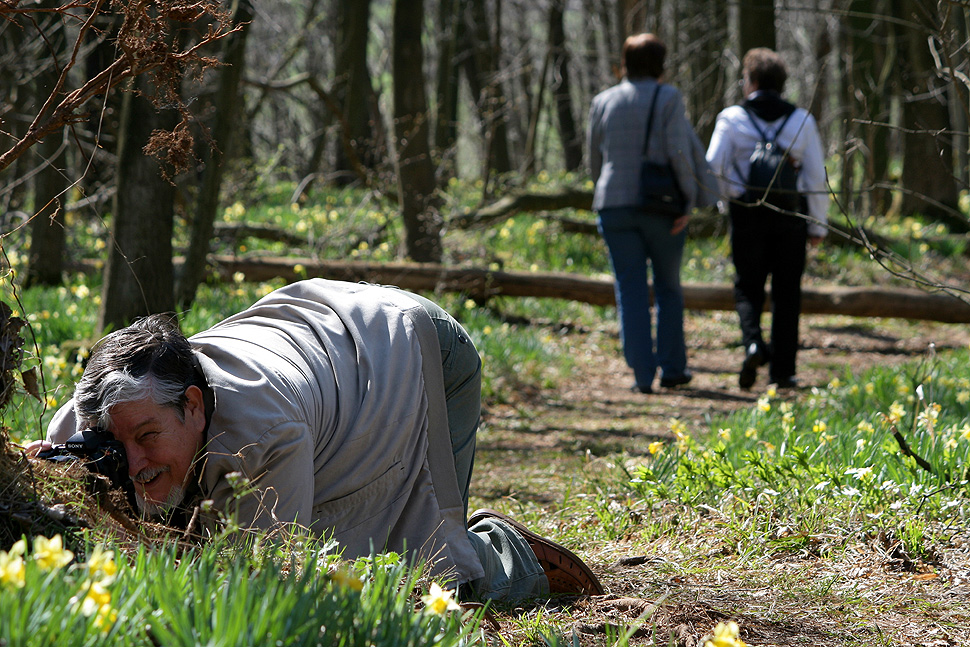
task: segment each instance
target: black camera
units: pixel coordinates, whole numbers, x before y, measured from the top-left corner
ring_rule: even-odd
[[[123,444],[116,440],[108,431],[95,427],[89,427],[77,432],[61,445],[54,445],[50,449],[42,451],[37,455],[41,458],[58,462],[80,460],[86,469],[109,478],[112,486],[123,489],[131,505],[135,507],[134,487],[129,475],[128,463]]]

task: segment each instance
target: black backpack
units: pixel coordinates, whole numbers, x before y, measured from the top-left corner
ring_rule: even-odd
[[[744,107],[751,121],[761,138],[750,158],[750,168],[746,185],[746,190],[740,200],[746,204],[759,204],[763,202],[783,211],[800,212],[801,198],[797,188],[798,170],[797,163],[790,155],[788,150],[783,150],[776,142],[778,136],[782,131],[793,112],[788,114],[777,129],[774,138],[769,139],[764,130],[760,127],[748,108]]]

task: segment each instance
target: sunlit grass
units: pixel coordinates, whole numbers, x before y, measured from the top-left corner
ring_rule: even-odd
[[[653,565],[659,579],[692,570],[735,569],[780,555],[841,556],[852,550],[855,541],[899,546],[905,558],[930,564],[952,528],[966,526],[970,513],[966,467],[970,452],[970,386],[966,351],[942,354],[900,367],[841,373],[825,387],[795,395],[765,392],[753,406],[704,425],[672,418],[662,423],[671,440],[655,440],[645,455],[568,474],[556,473],[551,450],[541,456],[552,465],[544,478],[569,481],[561,501],[522,504],[524,522],[595,557],[601,548],[669,542],[704,546],[678,562]],[[222,620],[264,613],[268,623],[304,617],[334,590],[334,573],[309,581],[279,562],[229,560],[204,553],[179,560],[174,554],[143,553],[123,563],[112,593],[120,619],[141,628],[104,643],[92,617],[66,614],[63,627],[79,641],[57,644],[208,644],[245,644],[258,638],[223,628]],[[615,330],[615,310],[558,300],[495,298],[480,304],[456,294],[428,294],[463,322],[483,357],[483,393],[486,406],[515,401],[520,424],[529,425],[529,411],[519,400],[540,397],[583,366],[564,330]],[[379,261],[402,260],[402,233],[393,207],[358,189],[314,188],[306,199],[291,203],[293,185],[278,185],[227,206],[220,218],[224,223],[272,225],[307,239],[299,250],[253,238],[216,245],[216,253],[294,253],[318,258]],[[42,400],[22,397],[5,409],[3,422],[15,440],[42,437],[51,413],[69,397],[95,333],[101,277],[74,275],[61,288],[25,290],[5,300],[30,322],[24,362],[42,370]],[[446,231],[445,244],[448,262],[521,271],[565,271],[609,279],[609,260],[600,237],[565,232],[546,214],[519,214],[487,231]],[[923,267],[966,273],[961,247],[924,220],[888,218],[870,225],[902,242],[895,251]],[[183,329],[191,335],[244,308],[283,282],[252,284],[236,279],[202,285],[193,306],[181,314]],[[861,250],[827,246],[811,251],[806,284],[866,285],[891,281]],[[395,617],[404,628],[422,622],[414,581],[403,567],[384,579],[350,570],[355,577],[389,593],[351,617]],[[726,236],[687,241],[683,281],[729,284],[733,273]],[[49,609],[70,608],[83,583],[69,570],[65,578],[40,580],[17,600],[30,600],[41,615],[8,604],[15,594],[7,591],[0,608],[17,609],[23,626],[34,627]],[[568,617],[539,610],[515,615],[514,644],[572,644]],[[454,181],[444,199],[447,215],[477,207],[482,186]],[[103,255],[103,222],[88,223],[71,238],[86,259]],[[829,596],[835,580],[819,580],[792,591],[782,576],[772,578],[756,575],[783,595]],[[183,596],[220,606],[221,620],[191,611]],[[931,466],[927,470],[901,451],[894,430]],[[536,179],[533,190],[554,190],[559,178]],[[219,596],[229,587],[244,588],[237,604]],[[44,644],[46,633],[9,644]],[[155,581],[145,573],[176,573],[169,582]],[[279,601],[279,615],[265,608],[268,600]],[[562,214],[593,222],[591,213]],[[22,268],[24,254],[11,257]]]
[[[144,545],[131,554],[88,545],[86,560],[80,560],[55,537],[50,541],[38,535],[31,546],[22,541],[0,555],[0,635],[9,647],[165,645],[169,647],[208,645],[215,647],[355,645],[371,647],[466,644],[477,628],[478,618],[462,611],[434,581],[429,586],[421,577],[421,569],[391,555],[344,564],[327,544],[308,544],[283,552],[271,546],[252,553],[217,542],[200,549],[178,551],[175,547],[147,549]]]
[[[963,351],[933,357],[899,371],[876,368],[859,375],[848,373],[804,397],[785,400],[772,391],[765,392],[753,407],[712,423],[711,429],[690,429],[678,419],[670,420],[671,440],[629,472],[631,492],[646,501],[668,501],[720,510],[730,527],[749,528],[736,538],[740,544],[757,539],[779,550],[799,550],[822,534],[832,535],[834,526],[864,533],[889,533],[897,537],[917,555],[926,550],[927,525],[970,518],[970,485],[967,468],[970,451],[970,419],[967,406],[970,388],[964,369],[970,353]],[[839,531],[840,540],[829,545],[832,551],[851,537]],[[896,435],[904,440],[909,451],[904,450]]]

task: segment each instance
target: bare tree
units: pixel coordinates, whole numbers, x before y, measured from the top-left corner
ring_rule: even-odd
[[[406,235],[407,252],[412,259],[419,262],[440,262],[442,255],[439,207],[436,200],[436,182],[429,141],[430,128],[425,86],[422,80],[424,56],[421,42],[424,23],[423,0],[395,0],[393,4],[393,45],[392,50],[395,136],[399,199]]]
[[[462,55],[465,65],[465,75],[475,101],[484,142],[486,177],[491,169],[499,173],[508,173],[513,167],[509,150],[507,121],[508,109],[497,59],[498,43],[501,37],[501,33],[493,32],[484,0],[466,0],[463,18],[464,51]],[[496,0],[496,13],[500,15],[501,1]],[[501,23],[499,18],[493,21],[497,28]]]
[[[738,35],[739,51],[742,55],[749,50],[756,47],[764,47],[776,49],[775,12],[774,0],[740,0],[738,14]]]
[[[896,67],[902,103],[903,152],[902,186],[904,190],[901,209],[904,214],[920,212],[947,223],[951,229],[962,233],[969,231],[967,220],[958,210],[958,192],[954,169],[954,158],[950,129],[948,85],[937,73],[931,49],[939,47],[939,18],[936,4],[918,0],[895,0],[894,5],[901,22],[897,23],[901,54]]]
[[[236,123],[241,110],[240,86],[244,71],[246,45],[249,24],[253,17],[253,8],[250,0],[235,0],[232,7],[233,21],[240,28],[223,41],[222,67],[218,75],[218,86],[213,101],[214,121],[211,144],[203,146],[201,151],[203,170],[201,186],[198,192],[191,224],[189,245],[177,286],[176,300],[180,306],[187,307],[193,302],[198,286],[203,280],[206,260],[214,230],[214,224],[220,201],[220,195],[225,167],[237,145],[233,137],[238,131]]]
[[[439,28],[437,74],[435,97],[437,108],[435,118],[434,143],[436,157],[444,167],[444,174],[449,177],[455,174],[454,148],[457,141],[457,132],[459,97],[459,83],[460,61],[457,56],[463,23],[460,18],[460,0],[438,0],[438,23]]]
[[[68,50],[66,60],[58,62],[59,75],[52,92],[40,107],[25,133],[0,154],[0,170],[4,169],[44,137],[84,118],[84,107],[137,76],[151,72],[159,82],[183,77],[186,70],[193,66],[211,66],[216,60],[202,54],[209,45],[225,37],[230,31],[228,19],[214,0],[200,0],[188,5],[178,0],[139,0],[116,5],[103,0],[70,0],[51,10],[78,24],[73,47]],[[113,10],[123,15],[123,22],[116,39],[117,58],[103,70],[77,87],[70,89],[71,71],[78,62],[83,43],[99,16]],[[158,20],[159,15],[177,23],[196,23],[208,15],[207,29],[199,38],[186,45],[179,41],[166,42],[160,35],[163,21]],[[51,12],[40,7],[15,3],[0,3],[0,18],[24,29],[36,29],[41,24],[37,19],[38,14]]]
[[[337,19],[339,24],[335,73],[336,77],[333,93],[342,110],[341,117],[348,131],[346,135],[360,163],[367,168],[373,168],[379,158],[374,125],[380,121],[380,116],[377,112],[368,64],[367,50],[371,0],[340,0]],[[339,147],[337,155],[336,171],[351,171],[352,167],[343,147]],[[353,177],[353,174],[344,174],[340,177]]]
[[[31,222],[31,243],[25,285],[55,285],[60,283],[64,260],[65,240],[63,210],[70,181],[65,163],[67,159],[67,129],[63,128],[48,135],[33,149],[38,165],[33,181],[34,217]],[[42,59],[37,61],[39,71],[33,87],[35,105],[41,105],[53,91],[58,79],[57,61],[62,60],[66,41],[65,26],[59,16],[52,12],[42,29],[45,35],[40,48],[30,48]],[[45,0],[39,5],[49,10],[55,9],[58,3],[54,0]]]
[[[178,125],[179,115],[175,110],[157,110],[148,97],[152,91],[146,77],[137,78],[138,91],[126,94],[122,110],[117,172],[117,190],[112,208],[113,216],[108,258],[105,268],[98,328],[104,330],[125,326],[139,316],[175,310],[172,243],[175,185],[164,176],[159,161],[145,154],[144,149],[155,131],[170,131]]]
[[[565,0],[552,0],[549,11],[549,46],[552,59],[552,89],[559,125],[559,131],[564,153],[564,164],[567,171],[575,171],[579,169],[583,161],[582,132],[577,126],[573,114],[573,107],[570,77],[570,54],[566,44],[566,35],[564,22]]]

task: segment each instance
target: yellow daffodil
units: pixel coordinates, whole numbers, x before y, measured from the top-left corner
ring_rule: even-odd
[[[83,586],[84,595],[72,597],[71,601],[75,613],[80,613],[86,617],[94,616],[94,626],[106,632],[111,629],[118,617],[117,611],[111,605],[111,595],[103,582],[95,581],[87,581]]]
[[[686,435],[687,427],[683,422],[676,418],[672,418],[670,422],[670,428],[672,432],[679,440],[684,441],[687,439],[687,433]]]
[[[714,630],[714,636],[705,642],[705,647],[746,647],[746,644],[739,637],[739,627],[737,623],[732,621],[718,623]]]
[[[331,572],[330,575],[331,580],[338,586],[356,591],[361,591],[363,587],[363,582],[346,569],[340,568]]]
[[[8,585],[18,588],[22,588],[25,584],[25,564],[23,559],[23,555],[26,549],[26,544],[25,540],[21,539],[13,545],[9,551],[0,551],[0,585]]]
[[[102,607],[106,606],[110,606],[111,598],[111,594],[101,582],[86,582],[84,597],[82,598],[75,597],[71,600],[75,605],[76,610],[85,616],[89,617],[99,612]]]
[[[660,441],[653,441],[648,446],[648,450],[652,456],[661,451],[664,445],[664,443]]]
[[[99,609],[94,621],[94,626],[105,632],[109,631],[117,620],[118,616],[117,610],[109,605],[105,605]]]
[[[421,597],[421,599],[425,606],[426,611],[438,615],[442,615],[449,611],[460,610],[460,606],[453,600],[454,592],[444,590],[436,583],[432,583],[428,594]]]
[[[770,412],[771,408],[770,399],[767,395],[763,397],[758,399],[757,406],[760,411],[765,413]]]
[[[114,551],[105,551],[101,545],[96,546],[87,562],[87,567],[91,578],[107,585],[114,581],[118,569],[114,559]]]
[[[63,547],[63,541],[59,534],[49,539],[42,536],[38,536],[34,538],[33,552],[33,558],[41,569],[46,570],[52,570],[64,567],[69,564],[73,560],[74,556],[73,552]]]

